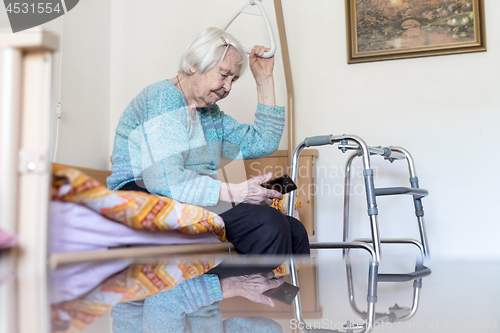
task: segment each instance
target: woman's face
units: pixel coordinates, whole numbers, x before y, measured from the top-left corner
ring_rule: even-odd
[[[218,101],[228,96],[232,86],[232,83],[238,79],[241,67],[238,63],[240,62],[241,58],[239,53],[234,48],[230,46],[226,53],[223,60],[217,64],[212,68],[203,74],[199,74],[196,72],[192,77],[192,85],[191,85],[194,97],[197,102],[197,107],[204,107],[215,104]]]

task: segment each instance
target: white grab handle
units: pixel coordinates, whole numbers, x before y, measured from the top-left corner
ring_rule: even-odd
[[[237,17],[242,13],[250,14],[255,15],[262,16],[265,22],[266,26],[268,30],[269,36],[271,43],[270,51],[266,52],[261,56],[264,58],[269,58],[275,55],[276,49],[276,45],[273,32],[268,18],[264,9],[261,3],[259,3],[263,0],[249,0],[249,2],[244,5],[241,9],[237,11],[223,27],[222,29],[226,30]],[[260,12],[258,13],[249,7],[256,5]],[[251,49],[245,47],[245,52],[250,55]]]

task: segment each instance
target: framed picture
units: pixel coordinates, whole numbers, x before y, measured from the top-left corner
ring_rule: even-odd
[[[486,42],[484,18],[484,0],[345,0],[346,6],[347,41],[348,63],[355,63],[406,58],[482,51],[486,51]]]

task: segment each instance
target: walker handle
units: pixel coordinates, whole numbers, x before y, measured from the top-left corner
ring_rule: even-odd
[[[332,139],[332,135],[323,135],[319,136],[309,137],[304,140],[304,143],[306,147],[315,146],[329,145],[333,144]]]
[[[242,13],[251,14],[255,15],[262,16],[265,22],[268,31],[271,44],[270,51],[266,52],[261,56],[264,58],[269,58],[275,55],[276,49],[276,45],[274,36],[269,20],[263,7],[260,2],[263,0],[249,0],[241,9],[237,11],[223,27],[222,29],[226,30],[237,17]],[[256,5],[260,12],[260,14],[250,10],[250,9],[246,10],[251,6],[253,6]],[[245,52],[250,55],[251,49],[244,47]]]

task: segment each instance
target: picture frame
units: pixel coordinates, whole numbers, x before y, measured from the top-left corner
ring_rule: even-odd
[[[484,18],[484,0],[345,0],[346,14],[347,48],[347,60],[348,64],[376,61],[473,52],[486,51],[486,36]]]

